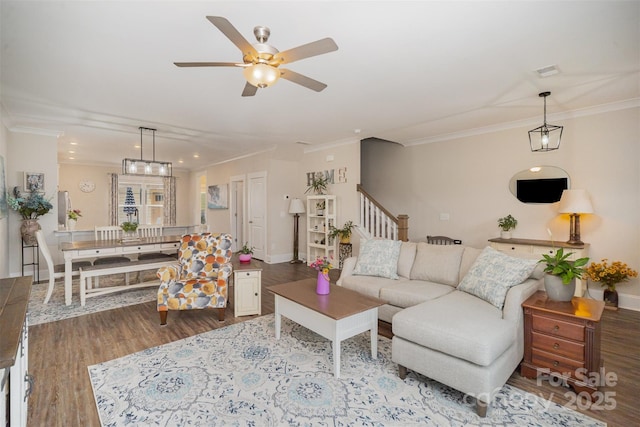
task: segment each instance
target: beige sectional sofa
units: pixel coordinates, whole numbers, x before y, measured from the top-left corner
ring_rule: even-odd
[[[399,365],[399,374],[403,379],[409,369],[441,382],[476,398],[478,415],[484,416],[493,396],[505,383],[522,359],[524,346],[522,303],[540,287],[543,274],[541,266],[536,267],[536,261],[514,258],[490,248],[479,249],[458,245],[431,245],[421,242],[398,242],[391,248],[388,240],[382,249],[390,253],[399,245],[399,250],[388,258],[370,256],[369,246],[375,241],[365,241],[361,246],[360,259],[353,257],[346,260],[337,284],[364,294],[380,298],[388,303],[379,308],[379,319],[391,323],[394,335],[392,343],[392,360]],[[395,275],[392,268],[377,269],[376,264],[391,264],[397,259]],[[369,261],[371,269],[362,268]]]

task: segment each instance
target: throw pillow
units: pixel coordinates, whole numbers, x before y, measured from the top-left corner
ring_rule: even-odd
[[[445,284],[453,286],[458,285],[460,265],[462,257],[465,247],[461,245],[437,245],[420,242],[417,246],[417,252],[410,276],[411,280],[422,280]]]
[[[461,282],[457,289],[474,295],[490,303],[500,309],[503,308],[506,295],[510,287],[520,284],[531,275],[537,264],[537,260],[517,258],[507,255],[490,247],[486,247],[478,257]]]
[[[401,241],[397,240],[391,240],[371,239],[364,242],[361,247],[353,274],[357,275],[374,276],[392,279],[398,279],[397,268],[398,258],[400,253]]]

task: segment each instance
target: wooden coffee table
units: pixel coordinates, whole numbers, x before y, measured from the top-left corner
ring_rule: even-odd
[[[282,315],[332,341],[334,362],[334,374],[336,378],[340,378],[340,345],[341,341],[366,331],[371,330],[371,354],[373,359],[377,359],[378,307],[386,303],[382,300],[364,295],[332,284],[330,294],[326,295],[316,295],[316,278],[303,280],[272,286],[268,288],[275,296],[275,338],[280,339],[281,321]]]

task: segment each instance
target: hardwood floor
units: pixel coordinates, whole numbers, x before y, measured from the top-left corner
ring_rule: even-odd
[[[146,303],[29,327],[29,371],[36,379],[29,402],[28,426],[100,426],[87,369],[88,366],[255,317],[233,318],[233,300],[227,310],[225,322],[218,322],[216,312],[190,311],[170,312],[167,326],[160,327],[155,301]],[[610,409],[582,409],[575,400],[571,391],[542,382],[539,386],[536,381],[523,378],[515,371],[508,383],[519,388],[563,404],[574,404],[583,412],[606,422],[611,426],[627,426],[636,424],[640,416],[640,410],[636,402],[640,381],[640,313],[626,310],[615,312],[606,310],[603,320],[602,350],[606,371],[618,374],[617,384],[602,387],[601,392],[608,392],[609,399],[599,405]],[[262,314],[274,312],[274,296],[266,290],[267,286],[315,276],[315,271],[302,264],[285,263],[270,265],[255,261],[263,267],[262,280]],[[391,332],[388,324],[380,324],[380,334],[390,336]],[[331,274],[332,284],[338,277],[339,271],[333,270]]]

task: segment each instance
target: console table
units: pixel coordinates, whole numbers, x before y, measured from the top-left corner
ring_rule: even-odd
[[[27,309],[32,283],[32,276],[0,279],[0,329],[2,333],[0,344],[0,425],[21,426],[27,426],[27,411],[28,397],[31,393],[32,377],[27,373],[28,361],[28,340]],[[9,405],[6,404],[7,389],[9,398]]]
[[[512,238],[512,239],[493,238],[489,240],[490,246],[497,250],[504,252],[516,252],[537,255],[542,259],[542,254],[553,255],[557,249],[562,248],[565,253],[569,252],[573,254],[567,259],[574,260],[579,258],[588,257],[589,249],[590,244],[572,245],[565,242],[561,242],[545,240],[523,239]],[[586,287],[586,281],[581,279],[576,279],[576,285],[575,296],[579,297],[583,297]]]

